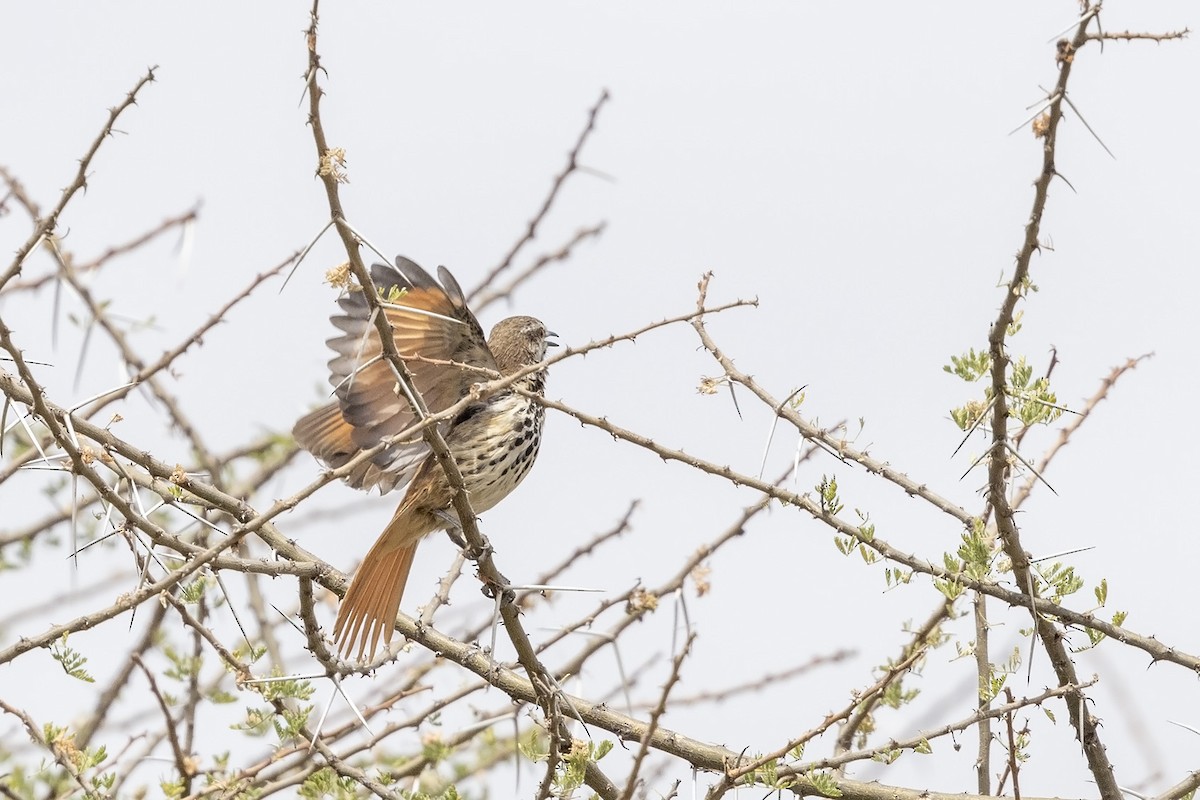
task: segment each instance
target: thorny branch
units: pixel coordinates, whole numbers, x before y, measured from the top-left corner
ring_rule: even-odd
[[[208,605],[202,598],[196,614],[180,599],[182,582],[200,574],[219,578],[222,572],[239,572],[251,579],[261,576],[296,576],[301,586],[299,612],[314,653],[323,648],[312,584],[316,583],[336,593],[344,589],[345,577],[283,536],[271,522],[353,467],[325,474],[288,498],[274,502],[266,513],[256,512],[247,498],[256,497],[295,451],[294,446],[269,439],[230,455],[211,452],[198,435],[193,437],[195,467],[211,472],[206,481],[193,474],[199,470],[162,462],[132,442],[91,421],[104,408],[171,367],[174,362],[266,278],[286,267],[294,258],[261,275],[186,340],[156,360],[142,358],[129,343],[122,343],[121,330],[107,319],[103,301],[90,295],[77,274],[102,269],[116,256],[131,251],[176,227],[194,224],[195,210],[170,219],[130,242],[110,248],[94,260],[77,267],[55,234],[56,222],[70,200],[86,183],[91,163],[100,145],[111,133],[116,120],[155,73],[151,70],[116,108],[82,161],[75,179],[48,217],[40,217],[36,204],[21,191],[19,181],[6,171],[2,175],[11,193],[30,214],[34,230],[0,278],[0,292],[8,293],[40,287],[50,275],[22,281],[16,279],[34,249],[46,245],[56,266],[54,277],[73,287],[101,331],[117,345],[128,370],[136,375],[129,385],[72,409],[50,401],[9,330],[0,322],[0,341],[15,366],[16,376],[0,370],[0,390],[5,396],[0,422],[0,442],[7,434],[10,442],[27,433],[29,449],[23,454],[4,453],[9,462],[0,466],[0,484],[13,475],[20,466],[52,466],[57,474],[80,477],[88,491],[63,509],[14,534],[0,534],[0,557],[13,545],[34,546],[87,510],[105,519],[100,529],[138,538],[128,541],[146,549],[136,551],[144,569],[135,587],[114,602],[0,650],[0,665],[60,641],[64,633],[86,631],[147,604],[153,609],[120,669],[106,682],[87,723],[72,739],[49,740],[28,713],[0,700],[0,709],[18,718],[39,751],[50,755],[72,784],[87,793],[96,791],[91,774],[77,768],[77,748],[87,748],[101,731],[138,729],[148,709],[132,719],[114,719],[113,708],[130,673],[139,666],[151,677],[153,668],[144,661],[158,646],[155,641],[164,635],[163,620],[170,616],[181,621],[191,637],[193,658],[213,652],[221,664],[221,670],[202,681],[198,673],[188,677],[189,698],[173,713],[168,710],[163,693],[156,687],[151,693],[161,711],[159,731],[145,736],[144,747],[133,748],[134,741],[108,765],[120,773],[114,790],[120,790],[136,765],[164,741],[170,745],[179,776],[185,780],[185,792],[194,797],[209,797],[253,786],[264,796],[291,790],[324,768],[380,797],[399,797],[395,787],[357,766],[358,760],[399,731],[417,731],[424,721],[471,697],[477,700],[485,687],[496,687],[504,694],[493,713],[480,712],[481,726],[456,732],[444,742],[452,751],[461,752],[490,728],[492,718],[505,718],[518,729],[517,717],[534,703],[542,707],[554,738],[566,749],[587,746],[570,735],[562,710],[547,701],[570,706],[591,727],[609,732],[625,741],[638,742],[637,761],[626,786],[626,797],[634,793],[641,763],[653,751],[679,759],[698,769],[745,779],[767,764],[762,756],[749,757],[666,728],[660,724],[686,649],[677,655],[667,683],[648,720],[635,719],[583,698],[569,698],[552,684],[568,674],[577,674],[593,655],[610,648],[616,651],[621,634],[653,610],[648,603],[680,594],[693,570],[726,544],[745,533],[748,523],[769,506],[772,499],[799,509],[838,533],[898,564],[940,581],[952,582],[1014,606],[1031,609],[1042,640],[1054,659],[1061,683],[1039,695],[976,711],[969,717],[909,738],[851,750],[856,732],[885,686],[904,675],[923,651],[924,640],[951,611],[952,604],[943,602],[902,651],[895,667],[842,712],[803,736],[805,741],[829,730],[836,721],[845,719],[833,757],[801,763],[795,760],[780,764],[776,775],[792,779],[789,790],[798,794],[817,794],[821,791],[811,777],[816,770],[836,770],[838,790],[849,798],[944,798],[950,796],[848,779],[845,767],[895,750],[915,749],[935,740],[1051,699],[1067,698],[1074,724],[1094,750],[1087,755],[1104,797],[1111,796],[1111,783],[1101,780],[1107,768],[1090,714],[1080,719],[1075,709],[1085,708],[1083,690],[1091,686],[1074,677],[1065,648],[1066,628],[1086,628],[1141,649],[1157,659],[1195,670],[1200,668],[1200,659],[1117,625],[1028,594],[1032,581],[1018,581],[1017,591],[997,582],[954,573],[937,564],[902,552],[878,537],[866,542],[859,527],[840,518],[805,496],[732,468],[661,445],[651,439],[566,404],[548,400],[545,405],[657,455],[755,491],[756,499],[731,526],[684,560],[677,574],[655,587],[636,586],[618,596],[602,600],[592,612],[536,646],[524,634],[518,614],[521,609],[530,611],[544,601],[540,595],[530,593],[504,605],[506,626],[518,651],[518,665],[497,664],[474,645],[487,623],[469,626],[465,635],[450,637],[433,627],[435,608],[448,601],[452,575],[420,622],[402,616],[397,628],[421,650],[436,652],[440,658],[413,663],[396,684],[370,686],[369,690],[377,699],[362,712],[373,726],[386,723],[367,737],[357,721],[349,720],[324,730],[313,730],[307,723],[300,727],[300,742],[268,751],[256,762],[248,759],[227,772],[193,760],[191,737],[196,725],[196,699],[225,685],[232,673],[243,693],[262,670],[218,635],[208,618]],[[739,302],[711,308],[705,306],[704,283],[696,312],[663,320],[632,332],[559,354],[551,363],[633,339],[646,332],[685,320],[693,324],[706,350],[720,363],[729,379],[750,391],[763,405],[795,427],[813,445],[800,462],[818,454],[817,446],[848,462],[856,463],[948,516],[956,526],[972,525],[977,519],[916,480],[912,480],[883,461],[869,457],[803,419],[796,410],[779,403],[754,380],[740,372],[706,332],[703,316],[743,304]],[[1161,41],[1183,35],[1088,33],[1086,25],[1098,15],[1098,5],[1090,8],[1072,39],[1060,48],[1060,81],[1051,99],[1043,172],[1036,186],[1034,209],[1006,302],[993,329],[993,383],[1007,367],[1003,352],[1006,326],[1021,295],[1033,251],[1037,249],[1038,230],[1048,188],[1054,175],[1053,153],[1067,77],[1078,49],[1088,41],[1143,38]],[[989,465],[989,495],[1005,551],[1020,551],[1018,532],[1011,516],[1032,489],[1032,480],[1004,504],[1012,483],[1011,469],[998,446]],[[566,169],[555,179],[549,195],[525,232],[489,278],[511,268],[519,251],[534,238],[567,177],[579,168],[578,155],[593,130],[597,114],[608,97],[605,92],[591,110],[587,124],[570,155]],[[322,175],[333,220],[359,279],[367,288],[368,303],[374,300],[366,270],[358,256],[358,239],[341,209],[336,170]],[[427,705],[398,719],[397,701],[432,689],[426,680],[451,663],[475,674],[470,683],[452,691],[440,691]],[[309,34],[309,114],[320,159],[327,159],[333,151],[326,141],[319,114],[321,65],[316,52],[316,5]],[[504,295],[544,265],[567,258],[577,243],[598,236],[604,225],[583,229],[559,251],[543,257],[500,290],[477,289],[480,302]],[[1121,374],[1135,365],[1139,358],[1117,368],[1079,416],[1061,430],[1060,439],[1043,458],[1038,467],[1040,473]],[[296,611],[274,617],[261,602],[254,604],[257,628],[263,641],[298,635],[288,627]],[[628,513],[616,527],[597,535],[590,544],[576,549],[546,573],[544,583],[579,558],[612,542],[630,524]],[[254,460],[264,458],[261,468],[235,485],[223,486],[215,466],[235,460]],[[391,772],[390,780],[415,779],[437,762],[419,748]],[[584,783],[606,800],[622,796],[620,791],[592,760],[585,766]],[[621,613],[622,608],[632,608],[608,627],[608,632],[567,653],[570,634]],[[458,411],[428,416],[405,435],[425,435],[436,453],[440,439],[436,423]],[[186,431],[191,425],[176,398],[163,386],[159,398],[170,420]],[[464,528],[478,534],[468,500],[461,490],[455,504]],[[991,424],[995,445],[1005,441],[1002,391]],[[276,560],[268,560],[248,552],[250,533],[265,543]],[[1196,787],[1197,772],[1161,796],[1174,798]],[[272,720],[284,720],[293,709],[274,698],[268,703]],[[503,579],[488,559],[480,562],[481,575],[502,587]],[[386,355],[402,384],[407,373],[403,360],[392,351]],[[455,485],[462,488],[442,440],[442,462]],[[146,509],[140,500],[145,490],[164,503],[159,510]],[[183,559],[173,569],[160,565],[168,550]],[[385,344],[390,342],[385,316],[377,315],[378,330]],[[170,528],[162,518],[186,518],[185,528]],[[486,554],[486,539],[468,536],[477,551]],[[697,700],[722,699],[727,693],[700,693]],[[486,381],[484,391],[495,391],[507,381]],[[224,537],[212,546],[203,537],[218,531]],[[539,659],[556,659],[556,669],[545,669]],[[788,750],[780,748],[772,757],[785,760]],[[688,700],[673,694],[672,708]],[[212,782],[202,785],[192,777],[213,777]],[[184,534],[187,527],[197,526],[202,534]],[[410,400],[421,411],[420,398],[413,392]],[[554,770],[547,769],[545,787],[549,787]],[[161,559],[156,567],[149,558],[150,552]],[[511,753],[516,749],[516,735],[508,744]],[[39,458],[40,449],[51,451],[50,456]],[[785,672],[763,680],[782,680]],[[279,668],[282,656],[271,659]]]
[[[102,144],[111,136],[116,122],[123,112],[136,103],[139,92],[148,84],[154,81],[157,67],[152,67],[135,84],[120,104],[110,110],[108,119],[102,129],[80,161],[74,180],[64,189],[57,204],[47,216],[39,220],[29,238],[19,247],[13,260],[7,270],[0,274],[0,291],[19,274],[26,259],[46,238],[54,235],[58,220],[69,202],[81,189],[85,188],[92,161]]]
[[[498,599],[500,615],[506,631],[533,686],[538,689],[538,701],[549,724],[551,737],[565,748],[569,747],[571,736],[559,701],[563,696],[537,657],[534,647],[519,619],[520,611],[510,590],[508,581],[495,565],[492,548],[480,531],[458,466],[437,426],[429,425],[421,432],[454,492],[453,503],[462,536],[470,548],[469,556],[477,563],[481,580]],[[360,256],[358,238],[346,220],[339,193],[339,173],[336,167],[326,168],[334,154],[326,140],[320,113],[321,90],[318,78],[322,71],[317,48],[318,11],[314,0],[307,37],[309,60],[309,120],[317,150],[318,161],[324,166],[317,171],[325,188],[332,219],[345,248],[351,268],[358,280],[373,315],[383,355],[391,367],[416,418],[423,421],[431,414],[413,384],[407,368],[397,349],[386,314],[381,313],[378,293]],[[548,210],[560,184],[576,165],[573,152],[568,169],[558,180],[542,211]],[[600,106],[608,96],[605,92],[594,108],[584,137],[591,128]],[[529,228],[528,239],[536,234],[536,218]]]
[[[1062,40],[1058,43],[1058,80],[1053,90],[1042,130],[1043,152],[1042,169],[1034,185],[1034,201],[1008,289],[988,337],[991,366],[991,387],[994,400],[991,423],[992,437],[988,463],[988,501],[991,506],[1000,541],[1010,561],[1014,579],[1022,592],[1029,592],[1032,605],[1034,584],[1028,555],[1022,545],[1013,506],[1008,499],[1012,470],[1008,454],[1008,382],[1010,362],[1006,348],[1008,331],[1014,320],[1016,305],[1028,290],[1031,259],[1040,248],[1041,224],[1048,200],[1050,186],[1057,173],[1055,162],[1059,127],[1063,117],[1063,103],[1078,51],[1088,42],[1088,29],[1099,16],[1100,2],[1088,5],[1070,41]],[[1076,687],[1064,697],[1072,725],[1082,746],[1093,777],[1104,800],[1121,800],[1123,793],[1117,783],[1097,726],[1097,720],[1092,716],[1064,638],[1055,622],[1033,608],[1031,614],[1040,641],[1049,656],[1060,685]]]
[[[562,187],[571,174],[579,169],[579,155],[594,130],[600,110],[610,98],[608,90],[602,90],[601,94],[589,111],[587,121],[568,157],[567,163],[562,172],[555,177],[550,190],[541,207],[530,221],[524,234],[513,246],[497,266],[484,276],[479,285],[469,292],[467,298],[468,302],[474,304],[486,287],[490,287],[501,274],[511,267],[515,258],[522,248],[536,237],[540,225],[551,209]],[[487,297],[483,305],[499,296],[504,296],[524,278],[518,278],[508,288],[491,297]],[[581,233],[576,235],[576,242],[588,235],[597,235],[604,226],[599,226],[595,234]],[[569,251],[575,242],[571,242],[565,249]],[[535,265],[534,270],[540,269],[540,265]],[[552,256],[547,260],[555,260]]]

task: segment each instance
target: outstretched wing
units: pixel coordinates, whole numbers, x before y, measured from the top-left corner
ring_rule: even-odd
[[[432,413],[441,411],[459,401],[483,375],[448,362],[496,370],[496,362],[455,278],[443,267],[439,268],[440,283],[414,262],[398,256],[395,268],[380,263],[371,266],[371,275],[392,328],[397,350],[405,360],[414,385]],[[303,417],[292,430],[299,444],[332,468],[339,468],[360,452],[411,426],[416,420],[389,364],[381,358],[382,348],[364,293],[354,290],[338,300],[343,313],[331,318],[342,334],[327,341],[336,354],[329,363],[336,401]],[[385,493],[406,482],[429,450],[419,434],[412,439],[393,444],[346,477],[355,488],[378,488]]]

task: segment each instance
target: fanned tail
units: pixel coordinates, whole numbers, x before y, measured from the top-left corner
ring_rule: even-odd
[[[390,644],[400,602],[420,538],[416,538],[408,544],[396,544],[398,537],[393,534],[394,521],[380,537],[359,566],[341,603],[334,629],[334,639],[343,658],[347,658],[357,645],[357,659],[361,660],[365,654],[373,659],[382,633],[384,647]]]

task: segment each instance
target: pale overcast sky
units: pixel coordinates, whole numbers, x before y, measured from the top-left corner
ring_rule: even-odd
[[[1056,77],[1053,42],[1079,12],[1077,2],[1005,3],[753,3],[327,4],[322,13],[323,116],[330,143],[346,149],[350,182],[342,191],[350,221],[383,251],[450,268],[465,286],[476,283],[525,230],[603,88],[612,93],[580,160],[592,171],[573,175],[523,264],[563,245],[578,228],[606,221],[605,233],[480,317],[485,327],[511,312],[538,316],[573,346],[692,309],[700,274],[713,270],[712,300],[758,297],[761,305],[714,319],[710,330],[738,365],[780,398],[806,384],[805,414],[824,423],[866,421],[856,444],[974,512],[982,509],[980,468],[962,479],[983,440],[951,457],[961,435],[947,411],[978,392],[941,371],[951,354],[983,346],[1028,215],[1042,151],[1024,121]],[[1127,356],[1157,354],[1125,378],[1058,459],[1021,517],[1025,544],[1038,556],[1091,547],[1070,560],[1089,582],[1073,607],[1090,608],[1092,584],[1108,578],[1111,607],[1130,610],[1129,627],[1194,653],[1200,649],[1191,597],[1199,548],[1189,520],[1197,483],[1196,270],[1200,247],[1200,56],[1193,40],[1089,45],[1078,58],[1069,96],[1116,159],[1070,113],[1059,144],[1058,171],[1046,216],[1023,328],[1010,345],[1042,371],[1057,346],[1054,387],[1062,403],[1077,407]],[[156,321],[134,340],[150,355],[174,344],[252,279],[313,239],[328,218],[302,99],[308,6],[297,3],[7,4],[0,30],[0,160],[44,207],[52,206],[107,114],[150,64],[160,69],[94,163],[89,187],[62,219],[73,251],[91,256],[199,203],[203,205],[186,266],[169,240],[113,265],[95,284],[119,316]],[[795,510],[775,508],[712,561],[712,593],[688,604],[699,637],[683,691],[736,684],[845,647],[855,659],[706,713],[680,708],[663,724],[703,740],[766,751],[817,723],[905,641],[904,623],[922,621],[936,601],[926,579],[886,594],[881,570],[837,555],[830,531]],[[569,572],[568,581],[620,593],[638,578],[656,585],[758,497],[551,414],[539,462],[524,486],[482,521],[510,578],[528,578],[619,518],[633,497],[643,500],[630,534]],[[268,427],[283,430],[324,395],[334,293],[320,281],[325,268],[345,259],[332,236],[319,245],[281,295],[277,283],[257,294],[179,363],[178,389],[217,450]],[[548,395],[702,457],[756,474],[772,415],[743,394],[740,421],[726,394],[697,394],[699,380],[720,370],[682,325],[563,364],[550,374]],[[1078,657],[1080,675],[1102,674],[1092,694],[1119,778],[1154,793],[1196,768],[1196,737],[1167,720],[1200,727],[1196,676],[1111,645]],[[804,466],[800,489],[836,472],[850,508],[868,509],[884,539],[933,560],[957,546],[958,526],[900,490],[827,458]],[[36,307],[0,306],[30,356],[61,364],[41,373],[57,402],[86,397],[120,382],[115,354],[97,341],[77,390],[71,385],[81,337],[69,324],[52,350],[46,293]],[[930,657],[918,712],[879,714],[885,736],[965,717],[973,706],[973,666],[944,649]],[[367,513],[295,532],[302,545],[346,569],[373,541],[397,498],[367,498],[338,485],[321,493],[318,504],[366,503]],[[1036,742],[1021,787],[1037,795],[1094,793],[1062,711]],[[954,791],[973,789],[974,738],[957,755],[941,753],[936,771],[915,758],[855,777]],[[1160,31],[1198,25],[1194,3],[1109,2],[1104,28]],[[47,513],[37,474],[0,490],[0,527]],[[430,590],[454,553],[442,535],[422,547],[404,605]],[[0,577],[27,593],[71,580],[60,552],[46,546],[35,573]],[[30,710],[65,723],[86,690],[47,684]],[[122,433],[168,462],[188,459],[182,438],[140,439],[136,400]],[[997,610],[996,659],[1016,643],[1029,617]],[[12,253],[30,232],[23,213],[0,216],[0,249]],[[575,620],[596,598],[564,596],[537,624]],[[283,498],[318,474],[307,455],[271,490]],[[640,626],[647,653],[670,637],[669,609]],[[1054,680],[1039,649],[1031,685],[1014,675],[1013,691],[1035,693]],[[782,471],[796,443],[781,425],[766,474]],[[32,677],[21,663],[0,669],[0,697]],[[1057,433],[1046,429],[1026,438],[1025,451],[1036,457]],[[105,678],[104,643],[79,635]],[[0,720],[0,736],[17,735],[12,718]],[[476,610],[465,585],[460,612]],[[953,632],[972,639],[969,618]]]

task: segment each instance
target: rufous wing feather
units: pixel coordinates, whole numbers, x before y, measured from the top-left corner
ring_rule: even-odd
[[[495,371],[498,366],[456,280],[444,268],[439,271],[442,284],[410,260],[398,258],[395,267],[377,263],[371,267],[371,275],[390,325],[397,350],[405,362],[414,386],[432,413],[446,409],[466,395],[471,385],[487,377],[460,364]],[[331,468],[341,468],[359,453],[407,430],[416,419],[389,363],[382,356],[382,349],[372,310],[363,291],[349,291],[338,300],[342,311],[330,319],[342,333],[327,341],[335,354],[329,363],[336,403],[308,414],[294,429],[298,443]],[[420,434],[395,440],[343,477],[354,488],[377,488],[384,494],[406,483],[429,451]]]
[[[293,434],[300,446],[311,453],[320,460],[335,467],[339,466],[357,451],[353,438],[353,427],[343,419],[338,403],[330,403],[307,414],[296,423],[293,429]]]

